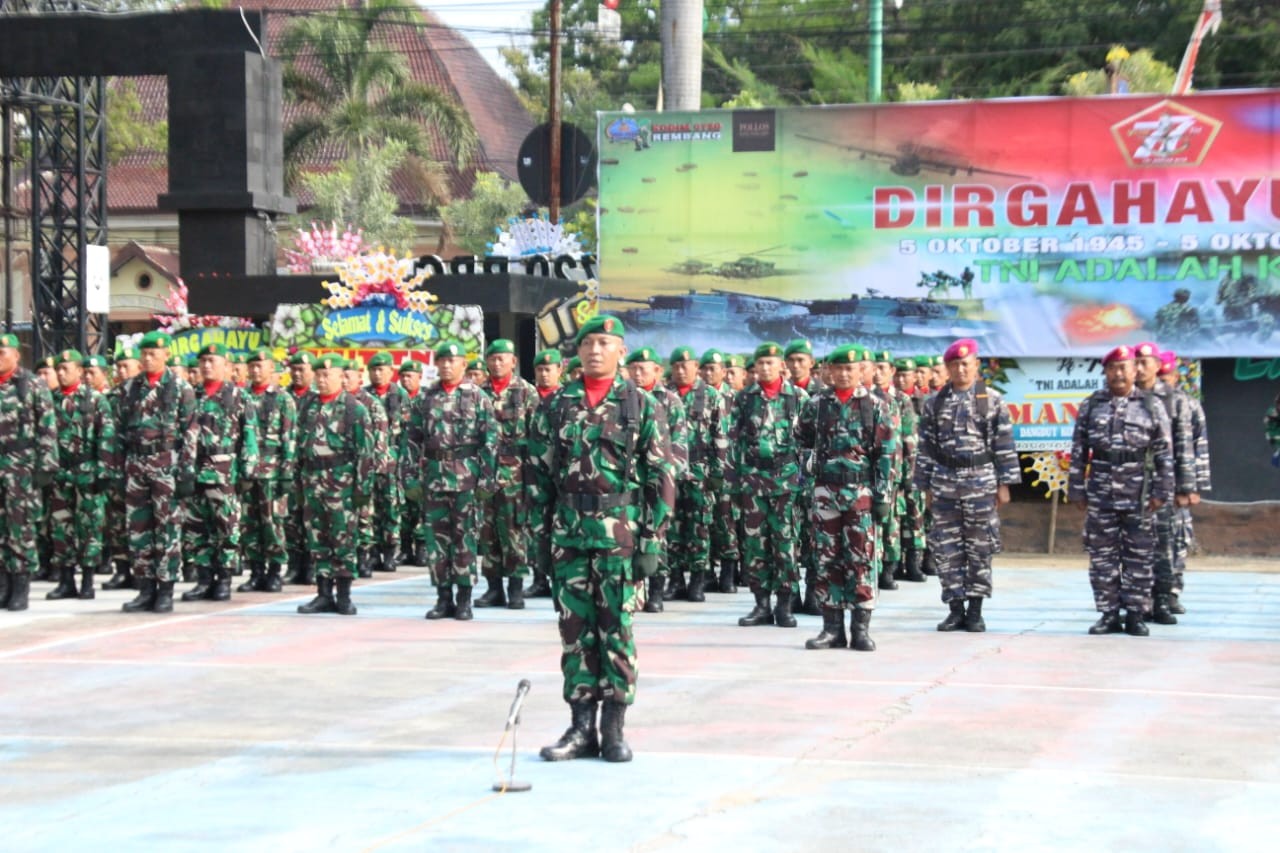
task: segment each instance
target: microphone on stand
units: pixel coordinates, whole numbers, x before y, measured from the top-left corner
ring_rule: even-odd
[[[514,776],[517,750],[516,739],[522,706],[531,688],[529,679],[521,679],[518,684],[515,696],[508,713],[502,739],[494,755],[495,772],[499,771],[497,761],[507,734],[511,732],[511,747],[510,768],[505,778],[493,784],[492,789],[499,793],[527,791],[531,789],[531,783],[515,780]]]
[[[506,721],[505,731],[509,731],[513,726],[518,725],[520,712],[525,699],[531,687],[531,682],[527,679],[522,679],[518,684],[517,690]]]

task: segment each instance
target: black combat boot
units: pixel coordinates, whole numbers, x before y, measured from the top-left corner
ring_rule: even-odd
[[[1149,635],[1149,630],[1143,620],[1143,616],[1141,610],[1127,610],[1124,628],[1124,632],[1132,636],[1139,636],[1144,637]]]
[[[794,595],[789,592],[779,592],[777,596],[777,604],[773,612],[774,622],[778,627],[790,628],[796,627],[797,623],[792,611]]]
[[[1171,613],[1178,615],[1182,615],[1186,613],[1186,609],[1180,602],[1180,593],[1172,593],[1169,598],[1169,609]]]
[[[486,576],[487,584],[487,591],[474,601],[475,608],[496,607],[506,606],[506,600],[500,576]]]
[[[941,632],[950,632],[959,630],[965,626],[966,615],[965,612],[965,604],[963,599],[954,600],[949,603],[950,611],[948,615],[942,622],[937,625],[937,630]]]
[[[455,608],[451,584],[439,584],[438,589],[438,599],[436,605],[426,613],[424,618],[428,620],[437,620],[454,616]]]
[[[644,606],[643,611],[647,613],[660,613],[664,612],[663,598],[663,591],[666,579],[658,574],[648,578],[646,602]]]
[[[357,555],[357,571],[359,578],[366,579],[372,578],[373,574],[373,560],[371,548],[359,548]]]
[[[687,600],[691,602],[705,602],[705,587],[706,573],[699,571],[694,571],[690,573],[687,589]]]
[[[419,541],[415,540],[412,549],[412,564],[416,567],[425,567],[427,564],[426,546],[425,541]]]
[[[719,593],[730,594],[736,593],[737,589],[735,583],[735,579],[737,571],[737,561],[721,560],[719,568]]]
[[[906,552],[903,568],[903,579],[908,582],[926,582],[926,575],[921,571],[922,555],[921,551],[915,549],[911,549]]]
[[[10,573],[8,597],[5,606],[8,611],[16,612],[27,610],[29,605],[29,594],[31,575],[25,572]]]
[[[156,585],[156,592],[151,611],[157,613],[172,613],[174,604],[173,599],[174,581],[159,581]]]
[[[294,550],[289,550],[287,560],[287,574],[284,579],[284,583],[291,584],[302,584],[305,580],[305,560],[302,552]]]
[[[857,651],[871,652],[876,650],[876,645],[874,641],[869,635],[869,627],[873,611],[866,609],[854,608],[851,627],[852,633],[850,644],[850,648]]]
[[[507,609],[519,610],[525,608],[525,604],[523,588],[523,578],[512,577],[507,579]]]
[[[263,592],[276,593],[281,592],[283,588],[280,565],[276,563],[270,563],[264,576],[261,580],[258,590]]]
[[[213,584],[212,570],[204,568],[199,568],[197,574],[197,579],[196,586],[182,594],[181,600],[185,602],[203,600],[208,598]]]
[[[1156,624],[1165,625],[1177,625],[1177,617],[1171,612],[1170,601],[1171,595],[1156,595],[1153,610],[1153,620]]]
[[[265,573],[264,565],[260,562],[255,561],[250,563],[250,575],[248,579],[237,587],[236,591],[242,593],[252,592],[261,590]]]
[[[357,609],[351,600],[352,579],[348,577],[337,577],[335,581],[336,589],[336,594],[335,609],[338,614],[352,616],[357,614]]]
[[[80,600],[91,600],[95,598],[94,570],[90,568],[84,568],[82,570],[80,587],[77,596]]]
[[[937,570],[936,559],[931,549],[926,548],[921,561],[921,570],[924,575],[929,576],[937,576]]]
[[[891,591],[899,588],[894,579],[897,563],[884,562],[881,568],[878,579],[878,589],[885,590]]]
[[[134,588],[133,577],[127,565],[124,561],[114,561],[115,572],[109,580],[103,583],[102,588],[104,590],[125,589]]]
[[[1101,635],[1118,633],[1122,632],[1123,628],[1121,622],[1120,614],[1118,610],[1113,610],[1102,613],[1098,621],[1087,630],[1090,635]]]
[[[816,616],[823,615],[823,610],[818,604],[816,592],[817,585],[815,580],[806,582],[805,592],[800,612],[806,615]]]
[[[10,573],[0,568],[0,608],[8,607],[7,605],[11,589]]]
[[[633,756],[632,751],[625,741],[623,732],[627,705],[618,702],[606,701],[603,705],[600,728],[600,752],[603,759],[608,762],[618,763],[631,761]]]
[[[472,600],[472,586],[459,586],[457,591],[456,604],[454,616],[455,620],[462,621],[469,621],[473,619]]]
[[[180,574],[182,582],[186,583],[190,582],[197,577],[198,572],[192,565],[192,564],[184,560],[181,567]]]
[[[309,553],[304,553],[302,560],[303,584],[310,586],[315,585],[318,579],[317,577],[315,564]]]
[[[982,613],[983,597],[970,597],[968,600],[968,609],[965,615],[965,630],[969,632],[985,632],[986,628]]]
[[[848,643],[844,625],[844,609],[830,608],[824,608],[822,612],[823,618],[823,629],[817,636],[806,641],[805,648],[811,650],[821,650],[846,647]]]
[[[395,549],[383,549],[378,552],[378,557],[373,566],[373,570],[381,572],[394,572],[398,569],[397,553]]]
[[[755,606],[748,615],[739,619],[738,624],[744,627],[772,625],[774,621],[773,613],[770,608],[770,597],[767,591],[757,591],[755,595]]]
[[[317,595],[311,601],[306,604],[298,606],[297,612],[301,614],[315,614],[336,612],[336,604],[333,598],[333,577],[321,577],[316,580]]]
[[[687,599],[688,592],[683,572],[672,570],[668,579],[668,583],[663,595],[664,601],[681,600]]]
[[[131,613],[136,612],[145,612],[150,611],[155,602],[157,591],[157,582],[155,578],[138,578],[138,595],[132,600],[122,605],[122,611]]]
[[[551,592],[547,576],[543,573],[539,572],[535,570],[532,583],[525,594],[526,598],[550,597]]]
[[[210,600],[215,601],[228,601],[231,597],[231,584],[229,571],[225,569],[216,569],[214,573],[213,579],[206,597]]]
[[[54,589],[46,594],[46,600],[55,600],[76,597],[77,593],[75,582],[75,567],[66,567],[58,570],[58,582]]]
[[[570,703],[572,724],[554,745],[543,747],[540,751],[541,758],[546,761],[561,761],[582,758],[594,758],[600,754],[599,741],[596,728],[597,702],[592,701]]]

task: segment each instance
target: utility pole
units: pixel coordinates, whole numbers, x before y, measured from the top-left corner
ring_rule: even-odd
[[[550,79],[549,130],[550,134],[549,147],[549,182],[550,186],[549,211],[549,220],[554,225],[560,221],[561,179],[561,55],[560,40],[561,18],[561,0],[550,0],[550,62],[549,73]]]
[[[882,98],[883,29],[883,0],[871,0],[870,4],[869,73],[869,102],[878,103]]]
[[[699,111],[701,103],[702,36],[703,0],[663,0],[661,6],[662,92],[665,103],[663,108],[675,111]]]

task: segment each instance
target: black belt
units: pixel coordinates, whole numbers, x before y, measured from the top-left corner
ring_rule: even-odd
[[[304,466],[306,470],[313,471],[319,471],[330,470],[352,461],[346,454],[337,454],[332,456],[313,458],[304,461]]]
[[[798,457],[793,454],[783,454],[785,455],[764,459],[755,455],[748,456],[746,461],[751,466],[760,470],[775,470],[791,463],[798,463]]]
[[[979,453],[957,454],[956,455],[940,453],[936,456],[936,462],[954,470],[972,469],[985,466],[994,463],[994,458],[992,454],[986,451]]]
[[[1145,451],[1140,451],[1128,449],[1118,450],[1094,451],[1093,457],[1114,464],[1145,461],[1146,457]]]
[[[576,493],[562,493],[559,500],[572,509],[585,512],[597,512],[627,506],[633,502],[633,493],[596,494]]]
[[[444,449],[426,449],[422,452],[426,458],[435,461],[452,461],[469,458],[475,455],[479,449],[477,445],[466,445],[454,448]]]
[[[172,451],[176,448],[176,442],[166,442],[162,441],[157,443],[129,443],[126,445],[129,450],[137,454],[153,454]]]
[[[832,472],[822,471],[816,477],[817,483],[825,485],[867,485],[867,478],[862,472],[850,471],[836,471]]]

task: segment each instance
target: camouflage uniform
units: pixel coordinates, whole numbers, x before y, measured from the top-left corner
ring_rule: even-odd
[[[780,607],[789,619],[792,593],[800,582],[796,562],[797,498],[802,488],[801,451],[792,429],[808,395],[784,379],[776,397],[769,399],[757,383],[736,394],[729,438],[729,462],[734,481],[733,485],[742,514],[743,537],[740,544],[744,574],[759,606],[766,606],[770,595],[777,593]]]
[[[402,514],[404,502],[399,476],[400,458],[404,448],[404,433],[407,426],[411,407],[408,392],[393,381],[383,390],[373,385],[366,386],[365,392],[380,402],[387,417],[387,455],[376,478],[372,508],[375,531],[373,544],[381,550],[380,559],[374,561],[374,567],[382,571],[394,571],[397,567],[400,555]]]
[[[1169,437],[1173,458],[1175,494],[1185,495],[1198,491],[1198,472],[1192,420],[1191,398],[1184,392],[1157,380],[1149,392],[1163,408],[1169,421]],[[1186,536],[1184,521],[1189,515],[1189,510],[1183,513],[1171,498],[1155,512],[1156,547],[1153,555],[1154,565],[1154,617],[1156,622],[1163,624],[1176,624],[1176,619],[1170,611],[1175,584],[1175,566],[1177,562],[1177,553]]]
[[[93,574],[102,561],[108,467],[114,456],[114,422],[106,398],[82,381],[70,395],[63,390],[54,402],[58,428],[59,471],[52,488],[50,511],[54,544],[53,564],[58,574],[59,586],[46,597],[53,599],[76,596],[75,575],[78,566],[82,573],[79,598],[94,598]],[[73,361],[79,361],[79,353],[63,353],[74,355]]]
[[[529,420],[541,399],[534,385],[514,373],[502,392],[496,391],[492,377],[481,387],[490,399],[499,430],[497,449],[496,489],[483,504],[483,523],[480,540],[488,589],[485,595],[476,602],[477,606],[501,606],[507,603],[502,587],[502,579],[506,578],[511,589],[515,607],[523,606],[521,586],[531,573],[528,549],[529,523],[524,471],[527,455],[526,443]]]
[[[807,478],[807,472],[812,470],[811,460],[807,460],[802,468],[806,478],[797,496],[797,529],[796,533],[798,570],[803,574],[805,593],[801,602],[801,611],[813,615],[821,615],[817,594],[817,573],[819,562],[817,547],[818,536],[813,514],[814,502],[814,485]],[[811,397],[826,389],[815,368],[806,385],[792,383]],[[790,344],[786,350],[789,355],[793,349]]]
[[[285,522],[289,515],[287,490],[294,478],[296,451],[296,427],[297,413],[293,395],[276,384],[269,384],[263,390],[251,385],[248,393],[258,444],[259,458],[256,472],[243,496],[242,544],[244,556],[250,567],[251,575],[247,586],[258,591],[279,591],[281,587],[281,569],[288,561],[285,533]]]
[[[999,392],[979,382],[965,391],[956,391],[949,383],[926,401],[919,425],[918,452],[913,480],[916,487],[930,494],[933,523],[927,539],[935,560],[942,589],[942,602],[950,604],[992,595],[991,560],[1000,547],[996,497],[998,484],[1011,485],[1021,482],[1008,411]],[[985,419],[979,416],[983,407],[987,410]]]
[[[290,476],[284,484],[287,494],[289,511],[285,521],[285,539],[289,556],[290,573],[286,583],[314,583],[314,568],[309,561],[308,535],[305,522],[306,497],[303,473],[300,466],[294,465]],[[307,407],[317,399],[314,390],[310,388],[300,390],[290,386],[287,392],[295,403],[296,423],[300,425]],[[300,434],[295,444],[295,453],[302,440]]]
[[[258,457],[258,441],[253,406],[245,392],[228,379],[213,387],[202,384],[196,389],[195,416],[191,421],[183,443],[184,455],[194,467],[196,491],[185,503],[192,525],[191,549],[183,555],[197,573],[197,586],[182,595],[185,601],[205,599],[226,601],[230,596],[230,577],[238,570],[241,509],[240,494],[256,476]],[[220,345],[214,344],[202,350],[202,355],[226,356]]]
[[[711,572],[710,547],[716,498],[723,491],[728,455],[728,438],[721,395],[699,378],[681,397],[684,413],[683,428],[687,462],[678,481],[676,504],[668,540],[668,558],[674,575],[686,573],[705,575]],[[732,565],[724,560],[721,570],[721,590],[733,584]]]
[[[426,567],[425,530],[422,524],[424,512],[420,494],[412,498],[407,492],[407,477],[412,467],[405,464],[402,457],[400,467],[400,493],[402,500],[400,518],[401,540],[401,550],[408,556],[411,564],[418,567]],[[409,417],[425,389],[420,386],[411,392],[406,389],[406,414],[404,429],[407,435]],[[421,362],[406,358],[400,365],[401,376],[408,372],[421,376],[422,370]],[[407,453],[407,441],[402,447],[402,452]]]
[[[1202,495],[1212,491],[1210,460],[1206,417],[1201,401],[1188,395],[1196,469],[1197,492]],[[1175,541],[1175,552],[1171,610],[1175,613],[1186,612],[1179,602],[1183,587],[1187,556],[1195,547],[1195,540],[1192,515],[1189,507],[1176,507],[1175,511],[1180,522],[1178,526],[1179,534]]]
[[[741,522],[741,508],[734,493],[736,472],[727,464],[725,471],[725,481],[717,488],[713,488],[711,496],[713,503],[711,534],[713,561],[718,563],[723,574],[727,565],[736,578],[741,570],[740,528]],[[726,381],[718,387],[708,384],[709,388],[717,394],[720,405],[721,430],[727,438],[731,428],[734,408],[735,392]],[[724,361],[724,356],[716,350],[709,350],[701,357],[700,364],[704,366],[718,357]]]
[[[469,618],[471,590],[480,546],[478,534],[483,513],[483,497],[495,490],[499,427],[489,395],[474,385],[465,382],[447,390],[442,384],[422,390],[410,414],[405,461],[406,490],[422,501],[424,536],[427,548],[427,564],[441,597],[436,618],[454,616]],[[455,603],[452,587],[458,587]]]
[[[1080,405],[1074,430],[1067,498],[1074,502],[1088,502],[1083,541],[1090,560],[1089,574],[1097,610],[1107,616],[1090,633],[1111,633],[1119,630],[1118,611],[1123,606],[1138,625],[1149,605],[1153,582],[1152,553],[1155,543],[1152,513],[1146,508],[1148,498],[1170,501],[1174,487],[1173,458],[1170,450],[1168,417],[1162,406],[1147,397],[1147,393],[1135,387],[1128,397],[1113,397],[1108,389],[1097,390]]]
[[[912,408],[904,393],[891,385],[887,388],[875,387],[871,393],[884,403],[890,427],[894,435],[891,462],[892,473],[887,494],[889,511],[885,518],[879,522],[879,547],[876,553],[876,568],[880,589],[897,589],[894,579],[902,560],[901,537],[901,518],[905,511],[905,496],[906,486],[903,481],[908,475],[905,469],[903,431],[904,409]]]
[[[817,598],[824,615],[824,630],[816,639],[806,644],[810,648],[828,648],[845,645],[843,610],[861,610],[853,616],[855,647],[868,651],[876,648],[867,635],[870,613],[875,604],[874,568],[880,530],[874,518],[888,514],[894,481],[897,439],[888,404],[863,387],[856,387],[847,401],[842,403],[834,388],[824,389],[805,402],[796,430],[800,445],[813,454],[814,491],[812,516],[818,549]],[[831,357],[840,358],[845,348],[839,348]]]
[[[12,610],[26,610],[30,580],[39,570],[36,529],[41,510],[41,490],[44,484],[52,482],[58,465],[57,430],[53,402],[46,383],[19,365],[0,385],[0,561],[0,606]],[[13,335],[0,336],[0,345],[17,349],[18,341]]]
[[[379,491],[385,493],[385,484],[395,470],[390,421],[382,400],[362,387],[351,393],[369,415],[371,426],[370,436],[373,442],[374,465],[371,482],[363,487],[371,498],[357,509],[358,531],[357,573],[361,577],[371,577],[374,563],[373,552],[378,543],[386,544],[385,530],[375,512]],[[398,516],[391,519],[390,523],[396,526],[391,540],[393,551],[398,549]]]
[[[924,498],[922,492],[914,486],[913,478],[918,447],[919,415],[923,408],[924,397],[914,394],[905,394],[905,404],[901,409],[902,425],[900,436],[903,475],[900,484],[901,534],[900,543],[903,553],[904,578],[913,581],[924,581],[921,568],[925,544]],[[899,370],[914,369],[914,360],[899,360],[897,366]]]

